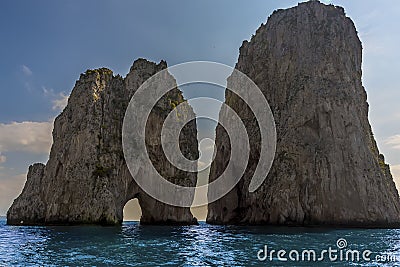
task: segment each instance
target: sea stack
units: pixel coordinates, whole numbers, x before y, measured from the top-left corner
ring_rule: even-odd
[[[14,201],[7,214],[7,223],[14,225],[65,224],[120,224],[123,219],[123,207],[130,199],[137,198],[142,210],[141,224],[193,224],[198,223],[188,208],[172,207],[155,200],[140,189],[132,177],[126,165],[122,147],[122,127],[125,111],[132,96],[142,83],[156,73],[168,67],[164,61],[157,64],[139,58],[134,63],[125,79],[118,75],[114,76],[110,69],[87,70],[76,83],[65,109],[54,121],[53,142],[49,159],[46,165],[36,164],[30,166],[26,184],[20,196]],[[177,87],[163,97],[156,105],[150,115],[146,128],[147,147],[151,160],[158,171],[173,183],[192,187],[196,185],[197,173],[185,173],[173,167],[165,157],[161,147],[161,132],[162,124],[168,114],[174,107],[171,103],[178,104],[186,101]],[[182,153],[194,160],[198,158],[198,151],[196,121],[192,121],[182,131],[180,140]],[[188,103],[187,112],[194,112]]]
[[[245,173],[237,186],[225,197],[209,205],[207,222],[215,224],[252,224],[314,226],[377,227],[400,227],[400,200],[389,167],[378,150],[368,119],[368,109],[367,96],[362,84],[361,74],[362,46],[352,20],[346,16],[343,8],[310,1],[289,9],[276,11],[269,17],[268,22],[260,27],[250,41],[243,42],[236,68],[250,77],[259,87],[268,101],[275,119],[277,134],[277,148],[273,166],[262,186],[252,193],[247,189],[258,160],[259,146],[259,134],[254,119],[248,117],[249,109],[236,95],[226,90],[226,104],[232,107],[242,118],[250,135],[251,156]],[[219,125],[216,132],[217,155],[211,167],[210,182],[216,179],[223,170],[229,157],[228,147],[236,142],[230,139]]]

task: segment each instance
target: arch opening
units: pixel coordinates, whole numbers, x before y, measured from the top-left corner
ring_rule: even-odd
[[[140,221],[140,219],[142,215],[142,211],[141,207],[137,198],[135,198],[130,200],[125,204],[125,205],[123,209],[123,221]]]

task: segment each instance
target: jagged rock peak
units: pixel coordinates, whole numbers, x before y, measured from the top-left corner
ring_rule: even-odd
[[[271,16],[276,14],[278,13],[287,12],[294,11],[292,12],[297,12],[301,9],[304,13],[304,10],[309,10],[309,11],[326,13],[327,12],[337,12],[337,15],[341,15],[345,16],[346,15],[345,10],[344,8],[340,6],[336,6],[332,4],[326,5],[322,3],[318,0],[308,0],[310,1],[303,2],[299,2],[297,6],[295,7],[290,8],[286,9],[278,9],[273,12]]]
[[[168,68],[167,67],[167,62],[163,60],[161,60],[158,64],[154,62],[148,61],[149,60],[142,58],[138,58],[140,59],[135,60],[133,64],[130,69],[130,72],[132,72],[136,70],[145,69],[151,67],[152,67],[156,68],[160,70]]]

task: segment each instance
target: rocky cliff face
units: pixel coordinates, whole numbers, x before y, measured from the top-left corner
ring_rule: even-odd
[[[387,227],[400,225],[400,207],[399,196],[388,167],[379,153],[368,120],[368,110],[367,97],[361,81],[361,68],[362,48],[353,22],[346,16],[342,8],[310,1],[289,9],[275,11],[266,24],[261,26],[249,42],[245,41],[240,49],[240,55],[236,68],[246,74],[259,86],[269,103],[275,118],[277,131],[277,149],[274,164],[263,185],[253,193],[249,193],[248,186],[258,160],[260,137],[257,124],[248,108],[238,97],[227,90],[226,101],[242,118],[251,137],[251,157],[245,174],[239,183],[227,196],[209,205],[207,222],[221,224],[329,225]],[[217,155],[210,172],[210,181],[215,180],[227,164],[229,149],[229,140],[222,128],[217,127]]]
[[[13,203],[7,214],[7,223],[12,224],[79,224],[83,223],[104,224],[117,224],[122,222],[124,205],[131,199],[138,198],[142,211],[141,222],[153,224],[192,224],[197,222],[188,209],[169,206],[153,199],[140,189],[133,179],[126,165],[122,148],[122,125],[126,108],[131,98],[140,85],[146,80],[159,71],[167,67],[164,61],[157,64],[140,59],[135,61],[127,77],[115,76],[109,69],[88,70],[77,82],[70,96],[67,107],[55,120],[53,134],[53,144],[47,165],[35,164],[29,168],[28,178],[22,193]],[[173,109],[172,100],[175,104],[185,102],[179,89],[174,89],[157,103],[150,116],[146,130],[146,140],[151,140],[148,144],[148,150],[154,165],[160,173],[175,183],[188,186],[195,186],[197,173],[186,173],[176,169],[165,158],[160,143],[161,126],[166,116]],[[196,122],[192,121],[183,129],[181,149],[184,155],[191,155],[192,159],[198,158]],[[194,112],[187,103],[189,112]]]

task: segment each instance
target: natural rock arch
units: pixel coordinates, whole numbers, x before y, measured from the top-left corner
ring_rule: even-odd
[[[140,85],[154,74],[166,68],[166,63],[162,61],[156,64],[143,59],[135,61],[125,79],[107,69],[87,70],[78,80],[69,98],[67,107],[55,120],[53,134],[53,144],[47,164],[35,164],[30,167],[24,190],[11,206],[7,214],[7,224],[118,224],[122,223],[124,206],[131,198],[138,198],[142,209],[141,223],[162,224],[192,224],[197,222],[190,212],[189,208],[180,208],[167,205],[154,199],[141,190],[132,177],[126,165],[122,148],[122,125],[126,108],[131,98]],[[185,102],[181,92],[176,88],[163,97],[156,105],[148,120],[146,138],[149,154],[155,168],[168,179],[185,186],[196,186],[196,173],[187,173],[174,168],[162,152],[160,137],[162,125],[165,118],[173,108],[170,103],[171,99],[179,104]],[[182,131],[183,144],[181,148],[183,154],[198,158],[196,121],[191,121]],[[193,112],[189,104],[186,112]]]

